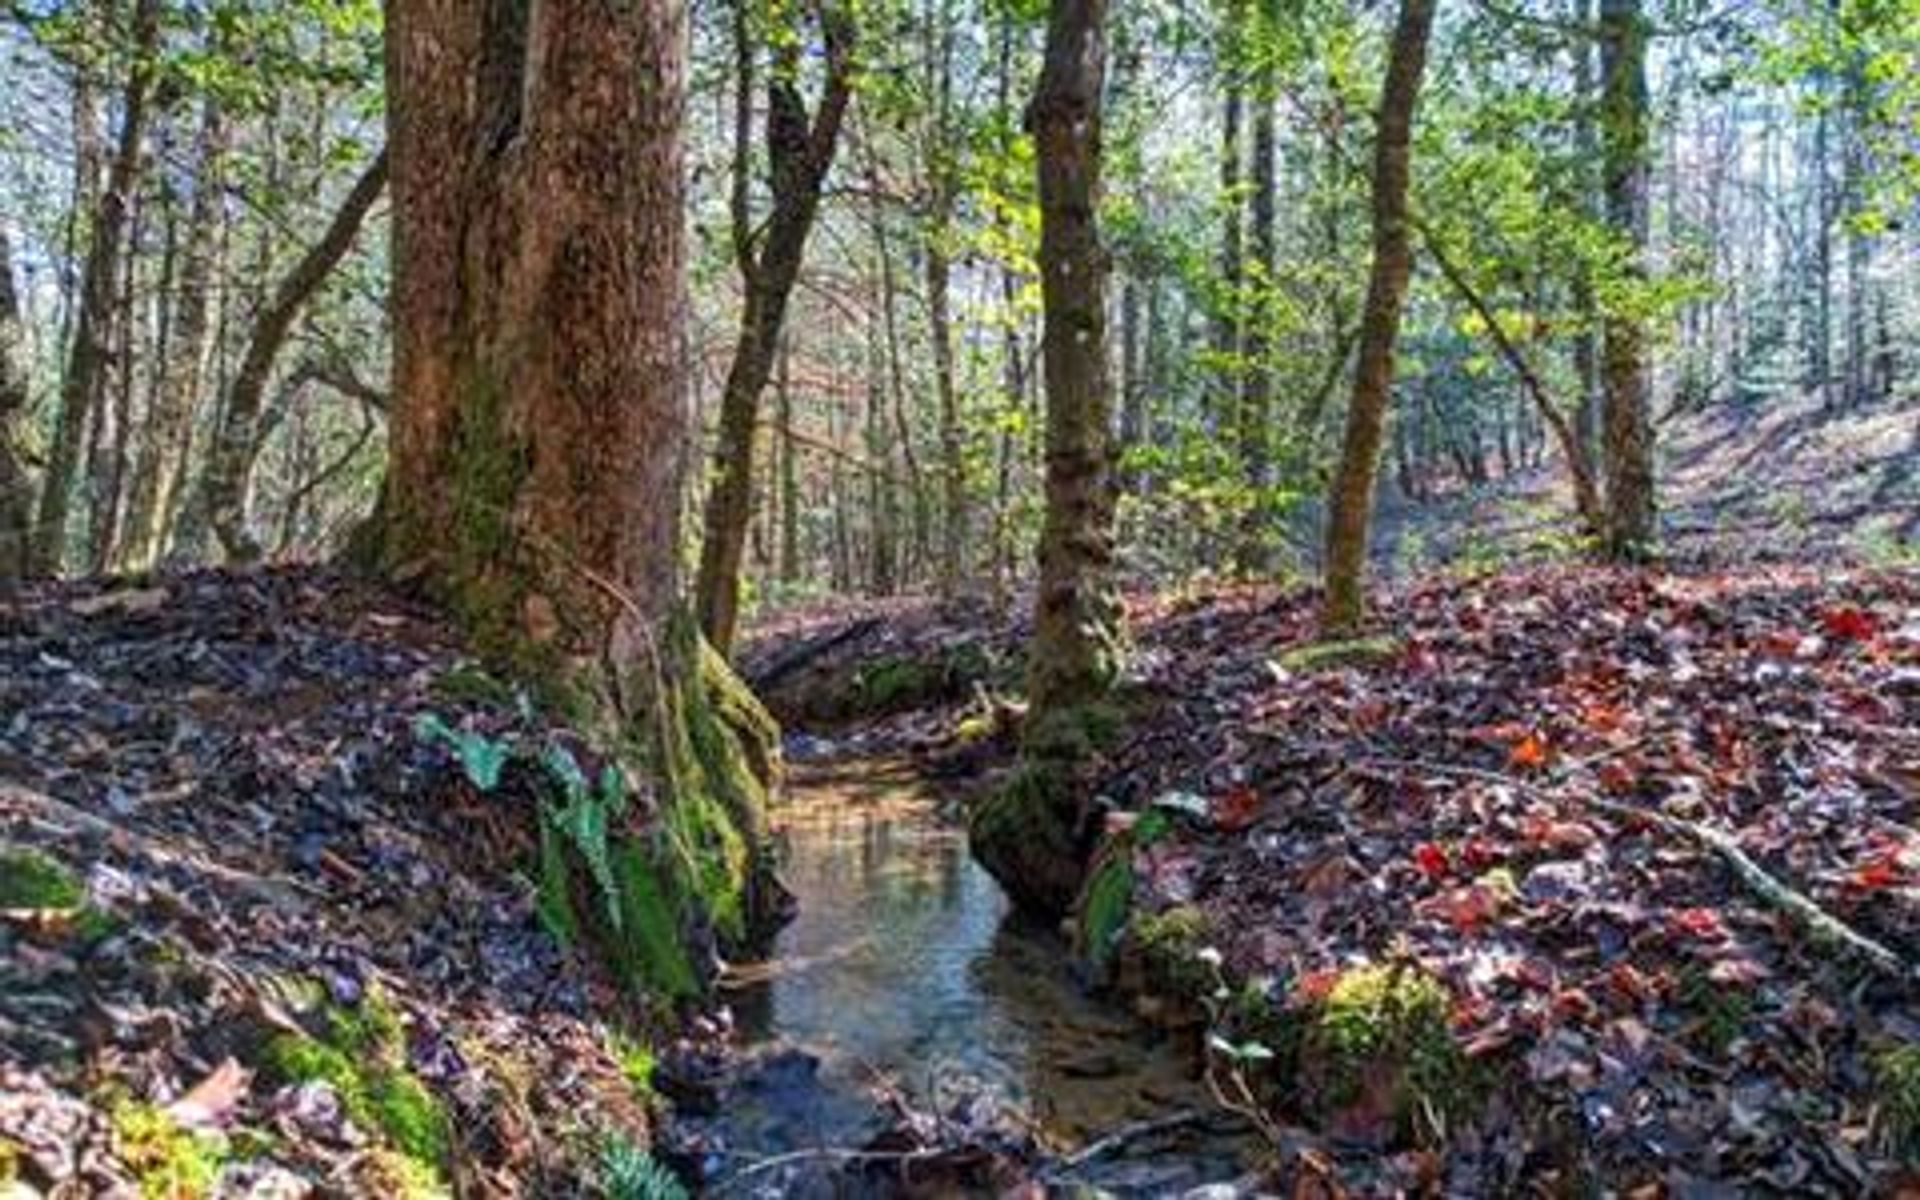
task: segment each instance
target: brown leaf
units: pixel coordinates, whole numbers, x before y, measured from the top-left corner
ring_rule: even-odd
[[[219,1127],[246,1095],[252,1078],[251,1074],[232,1057],[228,1057],[194,1087],[167,1107],[167,1112],[176,1122],[185,1127],[207,1129]]]

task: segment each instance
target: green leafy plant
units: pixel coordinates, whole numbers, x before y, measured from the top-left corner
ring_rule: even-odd
[[[499,786],[504,769],[515,751],[509,739],[495,739],[471,731],[452,728],[437,714],[428,713],[420,716],[414,726],[416,739],[426,744],[445,744],[452,750],[469,782],[479,791],[489,794]]]
[[[629,1140],[614,1138],[605,1143],[600,1156],[600,1184],[612,1200],[685,1200],[690,1195],[676,1176],[649,1153]]]

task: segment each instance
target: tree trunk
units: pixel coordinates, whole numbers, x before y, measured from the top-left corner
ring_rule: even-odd
[[[199,401],[210,344],[213,287],[219,243],[225,160],[231,133],[223,110],[211,99],[206,102],[199,131],[192,199],[173,298],[168,332],[169,362],[152,402],[126,519],[126,563],[135,570],[150,566],[164,550],[169,515],[174,511],[192,442],[195,412]]]
[[[114,154],[97,206],[73,324],[74,331],[60,398],[60,414],[37,509],[30,565],[35,574],[54,574],[60,570],[65,554],[72,494],[91,422],[103,398],[110,366],[116,315],[115,292],[119,283],[125,231],[137,180],[150,105],[160,31],[160,0],[138,0],[134,14],[134,48]]]
[[[1654,483],[1647,334],[1643,317],[1612,311],[1603,320],[1603,406],[1606,513],[1605,552],[1614,561],[1642,560],[1652,552],[1654,535]],[[1646,75],[1646,27],[1639,0],[1601,0],[1602,125],[1606,219],[1617,240],[1629,249],[1624,269],[1630,282],[1645,278],[1648,231],[1648,109]]]
[[[800,579],[800,492],[797,460],[797,443],[791,377],[792,346],[789,341],[782,341],[776,387],[780,428],[778,432],[780,452],[778,485],[781,520],[778,577],[783,584],[793,585]]]
[[[1264,301],[1277,279],[1276,211],[1277,207],[1275,91],[1273,56],[1265,54],[1255,82],[1249,216],[1252,268],[1249,273],[1253,297],[1245,340],[1246,364],[1238,427],[1239,454],[1250,498],[1236,554],[1239,570],[1248,576],[1264,572],[1269,566],[1273,513],[1265,495],[1272,482],[1272,417],[1274,382],[1271,335],[1272,307]]]
[[[357,179],[320,238],[283,277],[255,320],[239,367],[228,390],[205,468],[206,512],[224,553],[238,562],[254,562],[263,550],[247,527],[249,480],[261,446],[261,423],[266,391],[277,357],[301,312],[352,246],[363,221],[387,183],[389,153],[383,148]]]
[[[542,0],[529,6],[460,0],[392,0],[387,9],[388,118],[393,170],[394,369],[390,469],[374,537],[389,569],[418,579],[445,601],[483,655],[519,668],[570,699],[607,746],[638,738],[657,782],[662,825],[658,848],[620,828],[608,834],[616,879],[652,880],[649,893],[728,932],[751,931],[769,896],[754,884],[767,857],[763,809],[743,784],[771,776],[777,751],[760,712],[676,613],[687,364],[682,348],[685,277],[683,150],[685,7],[667,0]],[[627,913],[625,954],[613,956],[631,980],[676,993],[698,986],[684,952],[689,927],[633,892],[602,888]],[[674,948],[635,949],[648,934],[673,936]]]
[[[1118,673],[1122,617],[1113,582],[1113,499],[1110,485],[1112,400],[1106,339],[1106,257],[1097,226],[1101,157],[1100,104],[1104,72],[1105,0],[1053,0],[1041,78],[1026,119],[1035,141],[1041,216],[1040,262],[1045,316],[1043,358],[1046,389],[1046,508],[1038,555],[1040,577],[1028,676],[1029,711],[1024,737],[1025,766],[1018,780],[980,807],[970,828],[973,852],[1020,906],[1056,916],[1070,908],[1099,825],[1072,779],[1073,766],[1087,753],[1096,711]]]
[[[1402,0],[1378,112],[1373,183],[1373,259],[1340,463],[1329,493],[1324,625],[1332,633],[1350,632],[1360,625],[1364,612],[1364,576],[1374,487],[1394,373],[1394,350],[1411,264],[1407,195],[1410,181],[1410,137],[1434,14],[1434,0]]]
[[[9,236],[0,229],[0,585],[25,575],[28,567],[32,513],[30,485],[18,441],[30,397],[24,321],[14,283]]]
[[[767,79],[766,138],[773,204],[762,244],[755,247],[747,196],[747,155],[754,49],[744,15],[734,22],[741,109],[737,109],[732,223],[736,261],[745,289],[745,305],[724,390],[710,486],[706,500],[696,592],[697,614],[706,637],[724,655],[731,651],[738,619],[741,564],[752,507],[755,439],[760,399],[770,378],[789,299],[799,273],[827,175],[831,169],[853,84],[852,19],[836,8],[822,11],[821,24],[827,67],[821,97],[810,121],[799,91],[799,32],[780,44]]]
[[[1245,0],[1230,0],[1223,22],[1220,70],[1224,74],[1220,155],[1220,200],[1222,219],[1218,288],[1213,319],[1212,349],[1215,359],[1211,413],[1211,426],[1225,436],[1233,428],[1238,415],[1240,357],[1244,330],[1241,311],[1244,276],[1244,247],[1241,192],[1244,94],[1236,40],[1242,27]]]

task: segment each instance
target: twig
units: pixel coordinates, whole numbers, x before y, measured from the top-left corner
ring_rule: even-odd
[[[1210,1116],[1201,1110],[1183,1110],[1163,1117],[1139,1121],[1119,1128],[1094,1140],[1075,1153],[1060,1160],[1055,1168],[1055,1172],[1071,1171],[1121,1150],[1130,1143],[1166,1132],[1202,1123]]]

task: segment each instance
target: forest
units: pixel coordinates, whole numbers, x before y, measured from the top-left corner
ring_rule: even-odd
[[[0,1200],[394,1197],[1656,1197],[1920,1195],[1920,0],[5,0],[0,5]]]

